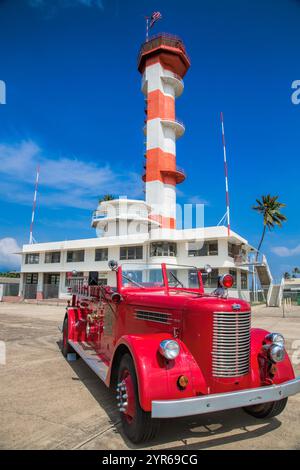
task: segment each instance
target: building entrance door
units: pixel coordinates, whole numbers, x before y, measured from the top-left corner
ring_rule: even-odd
[[[24,296],[25,299],[36,299],[37,291],[38,277],[38,273],[29,273],[25,274]]]
[[[59,296],[59,290],[60,274],[58,273],[46,273],[44,274],[43,293],[43,298],[46,299],[58,298]]]

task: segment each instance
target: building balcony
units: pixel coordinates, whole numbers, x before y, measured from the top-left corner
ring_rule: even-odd
[[[183,136],[183,135],[185,131],[185,127],[183,123],[177,119],[160,119],[161,123],[162,126],[166,128],[170,128],[174,130],[175,131],[175,135],[177,139]],[[147,135],[147,123],[144,127],[144,135]]]
[[[181,95],[184,89],[184,84],[182,79],[179,75],[175,74],[171,75],[165,75],[161,77],[163,83],[169,84],[170,85],[174,88],[175,92],[175,96],[178,97]]]
[[[126,208],[120,207],[114,207],[107,209],[102,209],[94,211],[92,215],[92,222],[91,224],[93,228],[100,227],[105,225],[109,222],[113,222],[117,220],[138,221],[138,222],[147,223],[149,220],[149,211],[147,210],[130,208],[130,206],[127,211]]]
[[[184,83],[182,79],[178,74],[170,72],[170,75],[163,75],[162,74],[161,79],[163,83],[171,85],[174,88],[175,92],[175,96],[178,97],[183,93],[184,87]],[[142,77],[142,81],[141,88],[143,94],[147,96],[147,84],[148,82],[146,78],[144,73]]]
[[[176,169],[164,169],[160,170],[162,176],[167,176],[175,178],[176,182],[176,184],[179,184],[183,182],[186,178],[186,174],[182,168],[176,167]],[[142,177],[143,182],[146,182],[146,171],[144,171],[144,173]],[[144,170],[146,170],[146,168],[144,165]]]
[[[183,136],[183,135],[185,131],[185,127],[183,123],[177,119],[171,120],[173,119],[161,119],[161,123],[163,127],[168,128],[174,129],[175,130],[175,134],[177,139]]]

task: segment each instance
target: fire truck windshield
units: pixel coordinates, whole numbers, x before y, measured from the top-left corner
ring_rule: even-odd
[[[168,288],[199,289],[200,287],[200,280],[201,276],[198,275],[199,270],[192,266],[188,266],[172,264],[168,264],[164,265],[158,264],[130,263],[125,263],[121,265],[122,269],[122,282],[124,287],[136,287],[147,288],[164,287],[167,281]],[[164,276],[164,271],[165,269],[166,276]]]

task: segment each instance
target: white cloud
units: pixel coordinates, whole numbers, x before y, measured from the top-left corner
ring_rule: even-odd
[[[0,239],[0,265],[2,269],[11,269],[20,268],[21,256],[15,253],[21,250],[17,242],[14,238],[7,237]]]
[[[300,254],[300,244],[293,248],[288,248],[284,246],[272,247],[271,250],[272,252],[281,257],[287,257],[291,256],[298,255]]]
[[[40,167],[39,200],[41,204],[53,207],[70,207],[88,209],[94,208],[98,196],[107,193],[111,193],[117,196],[121,194],[130,197],[142,197],[142,188],[140,175],[124,170],[112,170],[109,164],[100,165],[96,163],[82,160],[75,158],[64,157],[56,159],[49,156],[33,141],[23,141],[17,144],[0,144],[0,158],[1,162],[0,169],[1,180],[0,195],[3,199],[13,202],[28,205],[32,204],[34,180],[37,163]]]

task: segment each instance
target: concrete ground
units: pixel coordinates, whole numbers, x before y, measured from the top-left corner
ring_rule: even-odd
[[[114,393],[110,392],[82,360],[69,363],[62,356],[59,346],[61,334],[58,329],[64,315],[64,307],[58,306],[1,303],[0,308],[0,340],[5,341],[7,353],[6,365],[0,365],[0,449],[130,449],[135,448],[122,434]],[[142,448],[149,449],[192,450],[209,449],[300,449],[300,394],[290,398],[288,406],[282,414],[276,418],[259,421],[249,416],[240,409],[187,418],[165,421],[157,439]],[[253,325],[282,333],[286,336],[288,352],[294,357],[295,372],[300,375],[300,340],[297,351],[295,341],[300,339],[300,307],[295,307],[282,318],[282,309],[268,309],[264,307],[254,307]]]

